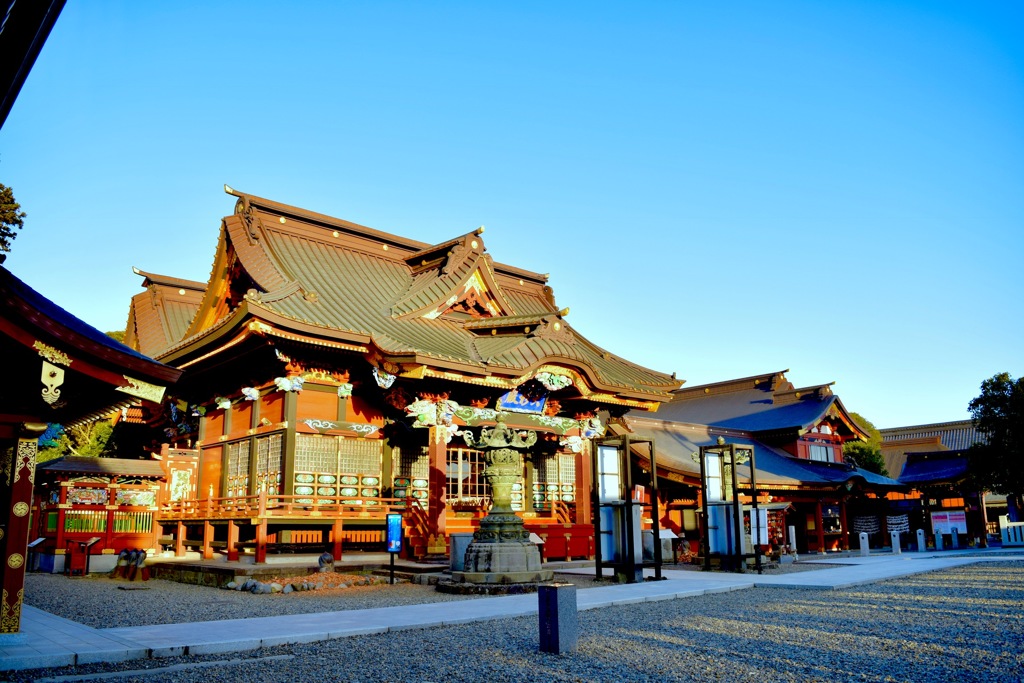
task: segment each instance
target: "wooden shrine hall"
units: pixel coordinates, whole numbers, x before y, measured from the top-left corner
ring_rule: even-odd
[[[590,504],[591,439],[604,433],[606,421],[630,411],[655,411],[681,383],[676,377],[637,366],[583,338],[567,321],[543,275],[495,262],[485,250],[482,228],[438,244],[428,244],[225,188],[236,200],[234,213],[222,220],[209,280],[205,285],[141,272],[148,290],[172,294],[135,297],[128,339],[141,350],[145,328],[175,298],[182,307],[191,296],[196,310],[178,339],[156,336],[154,357],[183,371],[170,406],[171,445],[195,453],[170,464],[171,478],[180,482],[158,516],[166,543],[180,555],[190,548],[234,559],[250,552],[258,563],[274,551],[327,550],[340,557],[343,544],[379,544],[386,512],[403,513],[410,556],[445,554],[450,533],[473,531],[490,503],[482,452],[467,445],[464,433],[494,424],[500,410],[511,427],[538,432],[537,444],[523,458],[522,475],[513,492],[513,508],[544,541],[544,557],[588,557],[594,554]]]

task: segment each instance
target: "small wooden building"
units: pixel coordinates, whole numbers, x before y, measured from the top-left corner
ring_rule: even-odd
[[[120,551],[139,549],[149,551],[157,548],[157,529],[155,514],[165,494],[167,478],[161,461],[94,457],[68,456],[40,464],[36,471],[35,498],[33,506],[34,569],[45,572],[84,573],[87,558],[90,571],[110,571],[114,566]],[[86,549],[93,558],[82,557]]]
[[[544,275],[495,262],[486,251],[481,229],[438,244],[428,244],[228,189],[237,199],[234,214],[223,219],[209,283],[186,333],[156,357],[185,371],[172,407],[176,446],[196,449],[190,493],[171,502],[158,513],[166,539],[180,555],[189,547],[234,558],[251,551],[259,562],[271,551],[326,549],[339,556],[344,543],[373,547],[380,543],[385,513],[399,510],[405,517],[408,552],[415,556],[446,553],[450,534],[473,531],[490,502],[482,452],[466,444],[462,433],[494,424],[498,410],[506,412],[508,425],[539,433],[538,443],[526,456],[513,505],[544,542],[545,557],[593,556],[590,504],[590,438],[603,433],[607,420],[631,410],[654,411],[680,383],[675,377],[635,365],[586,340],[565,320],[569,309],[559,309]]]

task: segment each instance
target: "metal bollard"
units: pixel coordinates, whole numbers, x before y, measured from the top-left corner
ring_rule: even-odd
[[[538,586],[539,628],[539,651],[557,654],[576,651],[578,637],[578,618],[576,588],[574,584],[552,584]]]
[[[902,550],[901,547],[900,532],[895,531],[891,531],[890,534],[892,550],[892,554],[901,554]]]
[[[868,534],[865,532],[861,532],[859,535],[860,552],[860,556],[864,557],[869,556],[870,552],[869,544],[868,539]]]
[[[925,552],[927,548],[926,547],[926,535],[924,529],[918,529],[916,533],[917,539],[918,552]]]

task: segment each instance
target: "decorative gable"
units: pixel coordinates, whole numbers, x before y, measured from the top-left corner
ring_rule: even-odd
[[[514,315],[514,311],[502,293],[495,277],[490,257],[485,254],[481,227],[469,234],[406,256],[405,261],[412,270],[413,280],[410,288],[392,307],[392,316],[399,318],[419,317],[433,319],[446,315],[486,318]]]

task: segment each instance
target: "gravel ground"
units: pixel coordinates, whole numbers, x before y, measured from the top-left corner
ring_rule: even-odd
[[[341,576],[322,574],[290,578],[294,580],[325,581],[325,587],[315,591],[265,595],[190,585],[158,580],[131,583],[98,575],[70,578],[61,575],[28,573],[26,577],[25,603],[93,628],[112,628],[133,625],[150,625],[362,609],[470,599],[477,597],[439,593],[433,587],[405,582],[389,585],[385,583],[368,586],[353,585],[353,581],[369,577],[344,575],[348,588],[331,588]],[[558,581],[570,581],[582,589],[599,585],[592,576],[575,574],[557,574]],[[765,573],[780,573],[815,570],[835,565],[813,564],[789,564]],[[678,565],[665,568],[700,570],[697,566]]]
[[[90,680],[104,672],[121,674],[103,680],[194,683],[251,683],[255,681],[418,681],[1022,681],[1024,671],[1024,566],[1016,562],[991,562],[944,570],[845,590],[823,591],[764,588],[580,612],[580,638],[577,652],[561,655],[539,654],[537,618],[523,618],[351,638],[309,645],[276,647],[233,655],[199,656],[10,673],[9,681]],[[245,598],[285,604],[278,596],[239,596]],[[89,589],[103,581],[69,582]],[[155,599],[160,590],[134,592]]]

